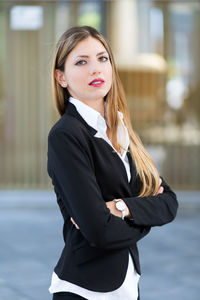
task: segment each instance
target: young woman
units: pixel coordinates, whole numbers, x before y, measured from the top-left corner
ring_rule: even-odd
[[[159,175],[155,166],[132,127],[127,107],[125,95],[119,79],[111,50],[103,36],[93,28],[87,26],[70,28],[61,37],[57,44],[53,68],[53,86],[56,105],[61,117],[50,131],[48,139],[48,173],[52,180],[60,209],[64,219],[63,235],[65,244],[63,251],[53,273],[50,289],[54,300],[65,299],[111,300],[118,299],[134,300],[139,299],[138,290],[138,282],[140,275],[139,257],[136,243],[149,233],[151,227],[166,224],[174,219],[177,209],[177,202],[175,194]]]

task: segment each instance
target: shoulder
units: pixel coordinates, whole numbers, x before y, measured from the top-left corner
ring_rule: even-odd
[[[80,147],[83,146],[85,147],[88,143],[88,141],[90,137],[90,135],[87,129],[79,120],[72,116],[68,114],[64,114],[53,126],[50,130],[48,136],[48,143],[49,145],[56,144],[61,146],[62,145],[67,143],[69,147],[71,144],[76,145]]]
[[[49,132],[48,137],[48,138],[52,138],[58,134],[60,135],[62,133],[68,136],[78,136],[84,129],[84,127],[79,120],[78,121],[75,117],[65,114],[52,126],[52,127]]]

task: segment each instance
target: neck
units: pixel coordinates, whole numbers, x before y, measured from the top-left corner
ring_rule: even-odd
[[[81,101],[97,111],[101,114],[103,118],[105,118],[104,109],[104,99],[99,99],[97,100],[81,100]]]

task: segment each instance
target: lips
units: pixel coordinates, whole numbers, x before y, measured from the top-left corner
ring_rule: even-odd
[[[104,80],[100,78],[97,78],[95,79],[88,84],[91,86],[102,86],[100,85],[104,84]]]

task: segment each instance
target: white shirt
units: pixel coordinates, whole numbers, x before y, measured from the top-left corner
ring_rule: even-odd
[[[129,260],[127,272],[125,279],[122,285],[117,289],[113,291],[104,293],[91,291],[64,280],[60,279],[54,271],[52,275],[51,285],[49,289],[50,293],[63,292],[69,292],[77,294],[89,300],[113,300],[120,299],[133,300],[137,300],[138,296],[138,283],[140,275],[136,271],[130,253],[129,254]],[[87,122],[89,126],[93,127],[97,132],[94,137],[98,138],[102,138],[111,145],[114,150],[116,151],[108,137],[106,133],[107,126],[106,123],[106,102],[105,105],[105,120],[99,112],[77,99],[70,97],[69,101],[75,105],[77,110],[84,120]],[[117,153],[122,160],[126,169],[129,182],[131,177],[129,162],[127,155],[127,151],[129,144],[129,138],[128,131],[123,121],[123,114],[118,111],[119,116],[120,120],[117,131],[117,139],[121,146],[125,149],[122,153]]]

